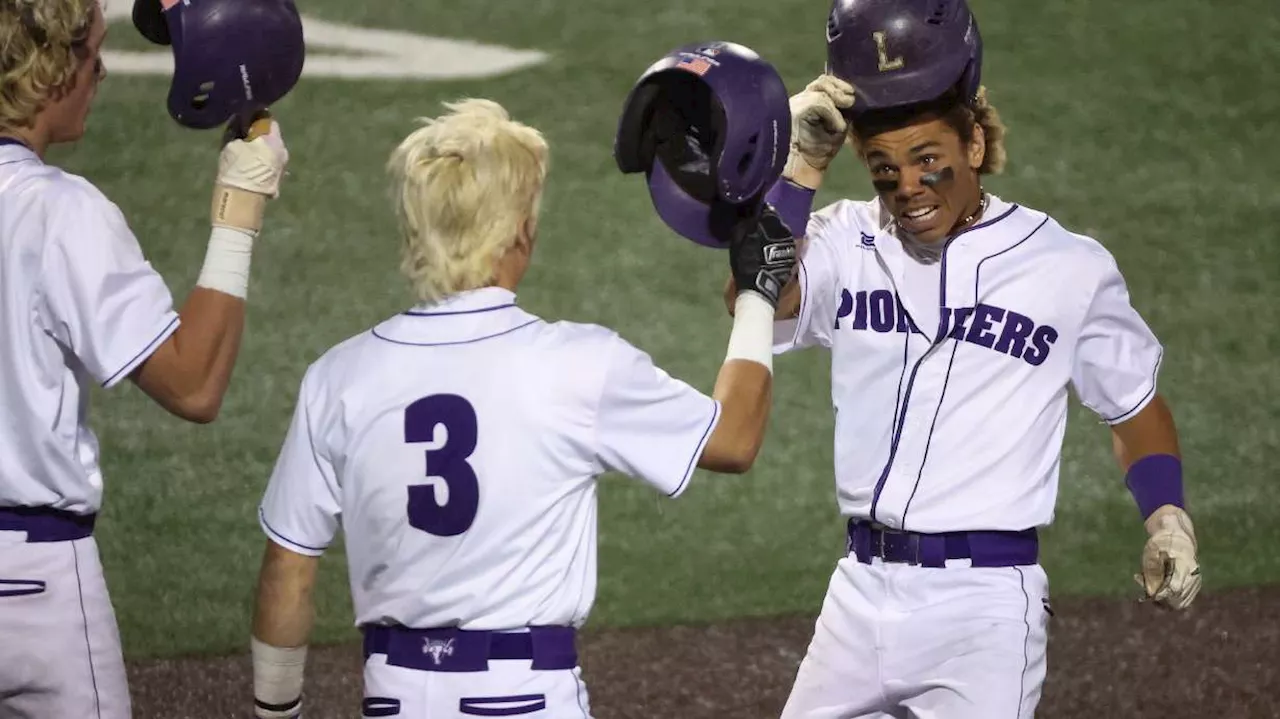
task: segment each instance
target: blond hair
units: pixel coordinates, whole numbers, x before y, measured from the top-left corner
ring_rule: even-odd
[[[496,102],[482,99],[465,99],[444,105],[448,113],[436,118],[419,118],[423,125],[405,138],[393,152],[386,166],[393,180],[393,195],[402,241],[401,272],[409,279],[419,300],[432,303],[454,293],[492,284],[496,260],[513,245],[526,222],[530,234],[535,231],[548,164],[548,146],[542,135],[533,128],[511,120],[507,111]]]
[[[996,174],[1003,172],[1007,161],[1007,153],[1005,145],[1006,128],[997,110],[988,100],[985,86],[981,86],[978,91],[976,101],[968,111],[971,125],[975,123],[983,130],[985,142],[985,154],[983,162],[978,170],[979,175]]]
[[[78,52],[88,39],[99,0],[0,0],[0,130],[31,127],[36,117],[56,91],[72,82],[80,62]]]

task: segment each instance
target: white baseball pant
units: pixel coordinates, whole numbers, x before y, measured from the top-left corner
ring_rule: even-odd
[[[981,562],[963,558],[939,560],[936,566],[885,560],[865,544],[838,561],[807,651],[780,719],[1027,719],[1034,716],[1046,672],[1047,631],[1050,614],[1046,574],[1038,563],[1012,563],[1008,566],[972,566]]]
[[[0,719],[48,719],[54,717],[85,719],[131,719],[131,705],[117,624],[109,598],[98,550],[89,522],[56,511],[0,508]]]

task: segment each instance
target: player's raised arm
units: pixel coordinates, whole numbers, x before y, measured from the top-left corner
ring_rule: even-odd
[[[854,97],[853,86],[831,75],[823,74],[789,99],[791,118],[791,143],[782,175],[767,192],[766,199],[775,209],[782,220],[799,239],[798,254],[803,257],[805,233],[815,195],[822,183],[826,170],[843,145],[847,132],[847,122],[841,112],[852,105]],[[801,289],[797,275],[793,273],[780,293],[774,319],[782,320],[797,317],[801,303]],[[725,306],[731,316],[735,313],[738,293],[735,278],[731,275],[726,282],[724,293]]]
[[[306,52],[301,19],[292,0],[263,0],[250,13],[233,0],[206,0],[197,11],[176,0],[135,0],[131,16],[136,29],[153,44],[172,48],[174,73],[170,86],[168,112],[179,125],[202,131],[226,125],[212,200],[212,229],[205,261],[196,286],[181,309],[179,327],[130,370],[129,377],[156,402],[175,415],[194,422],[211,422],[217,415],[238,354],[244,323],[250,257],[268,199],[277,198],[288,155],[278,127],[265,110],[290,92],[301,76]],[[181,38],[171,37],[170,27],[183,27]]]
[[[630,474],[648,477],[673,493],[680,491],[694,466],[721,472],[743,473],[752,465],[762,442],[771,400],[774,315],[797,262],[794,228],[764,197],[785,169],[793,134],[787,90],[777,70],[756,52],[731,42],[693,43],[673,50],[644,71],[624,103],[614,147],[615,158],[622,173],[642,173],[658,216],[676,233],[700,245],[729,251],[733,279],[728,300],[735,316],[728,351],[709,404],[706,396],[653,371],[647,358],[627,360],[621,354],[610,370],[604,394],[612,399],[601,406],[626,408],[624,412],[605,412],[606,423],[634,428],[643,417],[645,434],[663,438],[672,448],[697,440],[692,459],[682,455],[679,466],[664,466],[641,450],[657,440],[636,443],[617,427],[604,432],[605,462]],[[712,113],[716,106],[746,108],[750,111]],[[631,399],[643,395],[652,400],[642,404]]]
[[[243,333],[250,262],[255,239],[261,230],[266,202],[276,197],[289,155],[275,120],[260,119],[247,139],[233,139],[221,149],[211,209],[212,228],[205,261],[196,286],[179,312],[180,324],[175,332],[130,375],[137,386],[168,411],[189,421],[208,422],[215,418],[229,384]]]
[[[795,241],[789,229],[771,207],[766,206],[759,220],[738,226],[731,237],[729,251],[731,271],[737,290],[734,305],[734,322],[725,358],[712,395],[721,405],[721,415],[698,461],[698,466],[712,471],[736,473],[747,471],[754,462],[764,437],[772,397],[772,360],[773,320],[782,290],[792,275],[796,260]]]

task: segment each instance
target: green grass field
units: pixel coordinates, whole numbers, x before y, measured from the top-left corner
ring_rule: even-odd
[[[394,144],[443,101],[464,96],[491,97],[546,133],[554,156],[540,245],[519,301],[542,316],[606,324],[648,352],[668,371],[710,391],[730,327],[719,301],[725,258],[674,237],[656,218],[639,178],[619,175],[610,156],[617,112],[636,75],[666,50],[690,40],[727,39],[750,45],[776,64],[794,93],[823,68],[826,0],[635,2],[602,0],[376,3],[298,0],[304,15],[363,27],[387,28],[546,52],[544,64],[488,79],[390,80],[307,77],[277,109],[292,155],[291,172],[255,253],[247,338],[221,418],[211,426],[185,426],[129,387],[96,396],[92,418],[103,444],[107,497],[99,535],[128,655],[135,657],[239,650],[247,643],[253,586],[263,542],[254,511],[282,440],[304,367],[330,346],[401,309],[410,297],[396,274],[397,251],[381,165]],[[974,0],[986,43],[985,80],[1010,129],[1010,169],[988,188],[1099,238],[1116,254],[1136,304],[1168,347],[1161,385],[1179,420],[1207,590],[1280,580],[1280,514],[1272,459],[1280,448],[1280,383],[1274,358],[1280,348],[1277,146],[1280,22],[1272,1],[1132,3],[1096,0],[1002,3]],[[600,592],[591,626],[707,621],[745,615],[816,612],[844,535],[834,504],[827,355],[812,351],[777,360],[776,411],[760,462],[744,478],[699,474],[685,497],[673,502],[626,480],[609,476],[602,491]],[[203,260],[217,134],[182,130],[164,114],[164,79],[115,72],[100,93],[87,139],[51,158],[96,182],[125,211],[151,260],[182,302]],[[1099,422],[1076,406],[1066,442],[1059,513],[1046,541],[1045,560],[1057,594],[1130,594],[1144,536]],[[335,550],[322,565],[317,641],[353,639],[343,557]],[[818,200],[870,192],[853,157],[842,157]],[[108,48],[146,49],[124,21],[113,26]]]

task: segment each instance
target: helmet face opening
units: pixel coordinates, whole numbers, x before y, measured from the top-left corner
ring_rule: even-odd
[[[670,75],[664,83],[664,90],[657,100],[650,128],[653,138],[655,156],[676,185],[698,201],[709,204],[718,199],[716,159],[721,148],[724,123],[723,111],[708,87],[693,76],[681,73]]]

